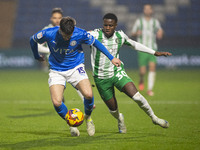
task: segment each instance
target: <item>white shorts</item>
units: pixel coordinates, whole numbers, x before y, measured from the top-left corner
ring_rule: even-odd
[[[81,64],[72,69],[65,71],[62,72],[53,70],[50,69],[48,83],[49,83],[49,87],[53,85],[56,85],[57,84],[66,86],[66,82],[70,83],[74,88],[81,80],[88,79],[87,73],[86,73],[85,69],[84,64]]]

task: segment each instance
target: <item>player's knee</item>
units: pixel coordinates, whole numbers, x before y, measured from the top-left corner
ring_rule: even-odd
[[[117,111],[117,106],[115,104],[114,106],[110,106],[109,108],[110,112],[113,111],[113,112]]]
[[[52,98],[53,105],[56,107],[58,107],[62,104],[62,100],[60,100],[57,98]]]
[[[93,93],[88,91],[89,92],[85,92],[84,95],[84,97],[87,99],[92,99],[93,97]]]
[[[156,71],[156,68],[155,67],[151,67],[150,66],[149,71],[154,72]]]

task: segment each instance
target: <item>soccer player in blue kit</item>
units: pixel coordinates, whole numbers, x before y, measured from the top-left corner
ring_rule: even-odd
[[[87,132],[89,136],[93,136],[95,133],[95,127],[93,122],[91,118],[92,108],[93,108],[94,100],[93,94],[90,82],[86,73],[84,66],[84,55],[83,50],[81,44],[86,44],[95,46],[99,50],[104,53],[113,64],[117,67],[121,65],[121,61],[117,58],[113,57],[103,45],[91,35],[84,30],[79,28],[75,26],[76,22],[72,17],[64,17],[60,22],[60,27],[58,26],[40,31],[31,37],[30,42],[31,48],[33,52],[35,58],[39,61],[44,61],[45,59],[39,55],[37,43],[42,43],[46,42],[47,43],[51,53],[49,57],[50,72],[49,73],[49,80],[48,80],[50,91],[52,101],[56,111],[65,121],[65,117],[68,110],[66,106],[62,101],[63,94],[65,86],[65,82],[69,83],[80,91],[84,97],[85,121],[86,119]],[[70,131],[72,136],[79,136],[80,134],[79,130],[75,127],[70,127]]]

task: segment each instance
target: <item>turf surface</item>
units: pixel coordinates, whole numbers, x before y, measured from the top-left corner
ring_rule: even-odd
[[[95,87],[94,90],[96,108],[93,113],[93,119],[96,126],[96,133],[94,137],[89,137],[86,132],[86,127],[85,123],[79,127],[81,133],[81,137],[71,137],[66,122],[61,119],[55,112],[51,103],[47,82],[48,74],[40,71],[0,71],[0,150],[22,150],[65,149],[80,149],[121,150],[148,150],[152,149],[157,150],[196,150],[200,149],[200,70],[178,71],[157,71],[157,79],[155,87],[155,97],[148,97],[145,92],[141,92],[148,100],[156,114],[160,117],[164,118],[170,122],[170,128],[166,129],[153,125],[151,121],[142,110],[140,110],[136,103],[123,94],[117,91],[116,94],[118,101],[120,111],[124,114],[127,128],[127,134],[118,134],[117,122],[109,113],[107,108],[98,94]],[[68,108],[72,108],[76,107],[83,110],[83,104],[74,89],[68,83],[65,93],[66,104]],[[137,84],[138,80],[138,74],[134,71],[127,71],[128,74]],[[92,78],[90,76],[92,84]]]

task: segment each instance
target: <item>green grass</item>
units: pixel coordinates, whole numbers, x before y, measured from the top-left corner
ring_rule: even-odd
[[[139,108],[136,103],[123,94],[117,91],[116,94],[118,101],[120,110],[124,115],[127,128],[127,134],[118,134],[117,121],[110,115],[108,110],[98,94],[96,87],[94,90],[96,108],[93,113],[93,118],[96,128],[96,133],[94,137],[89,137],[86,132],[86,127],[85,123],[79,127],[81,133],[81,137],[71,137],[66,122],[61,119],[55,112],[50,99],[49,91],[47,82],[48,78],[48,74],[40,71],[0,71],[0,150],[25,150],[62,149],[66,150],[71,149],[79,149],[83,150],[87,149],[102,150],[153,150],[196,150],[200,149],[200,70],[178,71],[166,71],[157,71],[157,78],[155,88],[155,97],[148,97],[145,92],[141,92],[148,100],[154,111],[159,117],[164,118],[170,122],[170,128],[166,129],[153,125],[150,119]],[[66,104],[68,108],[72,108],[76,107],[83,110],[83,104],[75,91],[68,83],[65,93]],[[138,72],[134,71],[126,71],[137,85],[138,81]],[[90,77],[92,83],[92,78]]]

